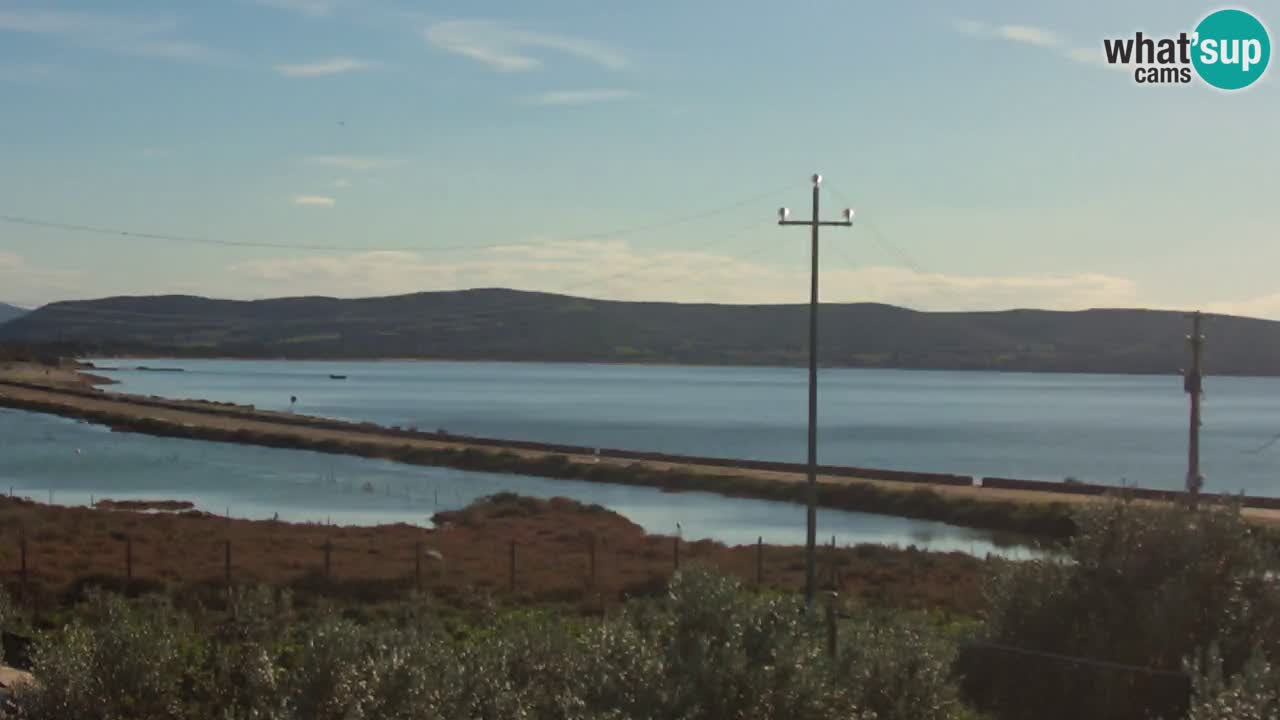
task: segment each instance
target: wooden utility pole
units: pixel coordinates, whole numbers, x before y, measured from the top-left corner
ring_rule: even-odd
[[[1186,481],[1186,490],[1192,506],[1196,505],[1204,481],[1200,469],[1200,451],[1201,399],[1203,390],[1202,375],[1202,352],[1205,339],[1201,333],[1202,313],[1198,311],[1188,316],[1192,321],[1192,333],[1187,338],[1191,351],[1191,367],[1184,375],[1184,389],[1190,396],[1189,438],[1188,451],[1188,465]]]
[[[812,178],[812,217],[808,220],[788,220],[789,211],[786,207],[779,210],[779,225],[803,225],[811,228],[811,283],[809,325],[808,431],[807,474],[806,580],[805,591],[806,608],[812,609],[816,593],[816,568],[817,442],[816,436],[817,416],[817,357],[818,307],[819,232],[820,226],[852,226],[852,209],[845,209],[842,221],[820,221],[819,203],[821,175],[815,174]]]

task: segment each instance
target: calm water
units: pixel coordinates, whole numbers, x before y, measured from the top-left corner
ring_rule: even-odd
[[[800,369],[423,362],[353,362],[102,360],[99,365],[182,367],[185,373],[160,373],[125,370],[104,373],[122,382],[119,390],[181,398],[205,398],[287,410],[290,396],[298,396],[297,412],[486,436],[733,457],[801,461],[805,460],[806,372]],[[1139,376],[863,370],[823,370],[821,374],[819,461],[875,467],[1060,481],[1069,476],[1088,481],[1174,488],[1184,483],[1187,434],[1187,399],[1178,376]],[[1207,378],[1201,456],[1209,490],[1280,495],[1280,446],[1252,453],[1280,431],[1280,378]],[[330,373],[348,375],[346,380],[329,380]]]
[[[87,504],[91,498],[188,500],[204,511],[265,519],[277,512],[282,520],[366,524],[398,522],[427,525],[434,511],[459,508],[481,496],[509,490],[536,497],[560,496],[603,505],[622,514],[651,532],[673,534],[678,522],[686,539],[709,538],[732,544],[753,544],[758,536],[776,545],[804,543],[804,510],[802,506],[722,497],[703,493],[665,494],[657,490],[413,466],[346,456],[110,432],[106,428],[54,416],[0,409],[0,491],[66,505]],[[978,553],[1025,554],[1021,551],[994,548],[983,533],[944,524],[865,514],[820,510],[819,529],[824,539],[836,534],[838,544],[885,543]]]

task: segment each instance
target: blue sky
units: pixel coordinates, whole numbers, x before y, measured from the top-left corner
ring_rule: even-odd
[[[830,230],[823,242],[823,299],[883,301],[929,309],[1074,308],[1102,306],[1192,307],[1280,318],[1279,95],[1274,67],[1253,89],[1228,95],[1201,85],[1146,87],[1100,61],[1102,38],[1187,31],[1216,4],[1161,0],[1098,3],[954,2],[570,1],[394,2],[387,0],[209,0],[205,2],[0,0],[0,215],[66,224],[282,247],[226,246],[119,236],[0,222],[0,300],[34,305],[58,299],[172,292],[243,298],[304,294],[351,296],[482,286],[508,286],[614,298],[749,302],[806,300],[806,233],[773,224],[779,204],[807,214],[811,172],[826,176],[823,200],[833,218],[847,201],[860,212],[853,230]],[[1280,7],[1259,3],[1251,9],[1276,28]]]

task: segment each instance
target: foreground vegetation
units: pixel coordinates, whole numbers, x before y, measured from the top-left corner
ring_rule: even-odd
[[[834,639],[823,610],[808,615],[794,594],[757,590],[719,573],[690,567],[674,575],[661,595],[635,598],[599,617],[493,606],[465,616],[443,612],[438,602],[422,596],[378,614],[296,609],[280,590],[237,590],[227,611],[176,606],[160,596],[130,600],[95,592],[37,636],[29,658],[38,683],[17,692],[7,713],[16,718],[124,718],[243,717],[282,718],[877,718],[884,720],[1069,718],[1260,719],[1280,715],[1280,591],[1274,576],[1278,558],[1233,508],[1153,507],[1117,500],[1081,510],[1078,534],[1064,557],[990,565],[988,604],[978,620],[967,622],[842,602]],[[21,628],[28,620],[11,605],[0,603],[0,626]]]
[[[266,591],[239,595],[232,616],[205,630],[160,600],[130,604],[114,596],[92,595],[75,620],[41,638],[32,663],[39,684],[16,693],[12,715],[21,718],[176,718],[185,717],[356,718],[867,718],[925,720],[961,717],[962,707],[948,671],[954,650],[932,627],[903,620],[883,624],[868,617],[852,621],[836,656],[827,655],[822,621],[805,615],[793,596],[753,596],[725,578],[695,571],[678,575],[664,599],[629,604],[624,611],[603,621],[582,622],[537,612],[496,615],[472,626],[451,629],[437,622],[428,605],[410,605],[397,617],[361,625],[333,613],[292,621],[288,605]]]

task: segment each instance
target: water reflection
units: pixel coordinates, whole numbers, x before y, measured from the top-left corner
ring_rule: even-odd
[[[17,494],[65,505],[89,504],[94,498],[187,500],[203,511],[242,517],[365,525],[399,522],[428,526],[433,512],[460,508],[483,496],[506,491],[542,498],[560,496],[608,507],[653,533],[675,534],[678,523],[685,539],[707,538],[730,544],[752,544],[759,538],[770,544],[803,544],[805,510],[799,505],[719,496],[705,493],[665,493],[656,489],[414,466],[355,457],[111,432],[102,427],[42,414],[0,410],[0,486]],[[1026,548],[998,547],[986,533],[940,523],[821,509],[817,519],[824,542],[834,535],[838,545],[880,543],[977,554],[1028,555]]]

